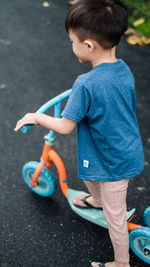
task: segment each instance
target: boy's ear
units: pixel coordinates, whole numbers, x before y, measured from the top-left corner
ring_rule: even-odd
[[[94,43],[90,40],[84,40],[84,42],[88,48],[91,53],[94,49]]]

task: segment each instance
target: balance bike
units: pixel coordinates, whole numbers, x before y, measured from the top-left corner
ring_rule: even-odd
[[[67,175],[65,166],[62,160],[58,154],[53,148],[54,143],[55,139],[55,132],[50,131],[45,137],[45,142],[43,150],[41,157],[40,162],[33,161],[26,163],[23,167],[22,172],[24,180],[28,187],[35,193],[43,197],[48,197],[54,194],[56,189],[56,180],[51,170],[50,171],[53,162],[56,167],[58,173],[59,181],[62,192],[67,199],[70,206],[73,211],[83,218],[104,228],[108,228],[107,222],[105,218],[104,214],[102,210],[91,209],[81,209],[77,207],[73,204],[73,199],[82,194],[86,192],[74,190],[68,187],[67,180]],[[145,210],[144,215],[144,220],[147,226],[148,227],[144,227],[130,222],[134,215],[135,209],[126,212],[127,222],[128,228],[130,232],[130,246],[132,250],[139,258],[145,262],[150,264],[150,207]],[[38,109],[36,113],[44,113],[52,107],[54,107],[54,115],[57,119],[61,117],[61,104],[62,100],[68,98],[72,90],[70,89],[57,96],[46,103]],[[35,125],[27,125],[23,127],[22,126],[21,131],[25,133]]]

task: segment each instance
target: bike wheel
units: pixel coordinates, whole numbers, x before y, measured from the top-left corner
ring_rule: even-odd
[[[146,227],[140,227],[131,231],[129,236],[130,242],[130,246],[132,250],[139,258],[145,262],[150,264],[150,229]]]
[[[23,166],[22,173],[24,180],[28,187],[35,193],[43,197],[48,197],[52,195],[53,195],[56,190],[56,186],[57,186],[55,177],[54,176],[52,172],[45,167],[42,170],[38,178],[38,184],[36,187],[32,187],[30,183],[31,180],[33,176],[35,170],[39,164],[39,162],[33,161],[27,163]]]
[[[146,208],[146,210],[144,212],[144,221],[147,226],[150,227],[150,207]]]

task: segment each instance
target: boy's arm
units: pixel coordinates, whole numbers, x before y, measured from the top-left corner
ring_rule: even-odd
[[[34,113],[27,113],[22,119],[17,122],[16,126],[15,131],[17,131],[22,127],[27,124],[31,124],[40,125],[51,130],[61,134],[68,134],[72,132],[75,127],[77,123],[64,117],[60,118],[56,118],[48,116],[49,115],[38,113],[40,114]]]

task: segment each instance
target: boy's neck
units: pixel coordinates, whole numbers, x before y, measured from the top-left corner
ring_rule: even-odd
[[[114,48],[106,50],[99,48],[101,49],[95,50],[95,53],[94,51],[93,55],[90,62],[91,63],[93,68],[103,63],[112,63],[117,62],[116,53],[116,47],[112,47]]]

